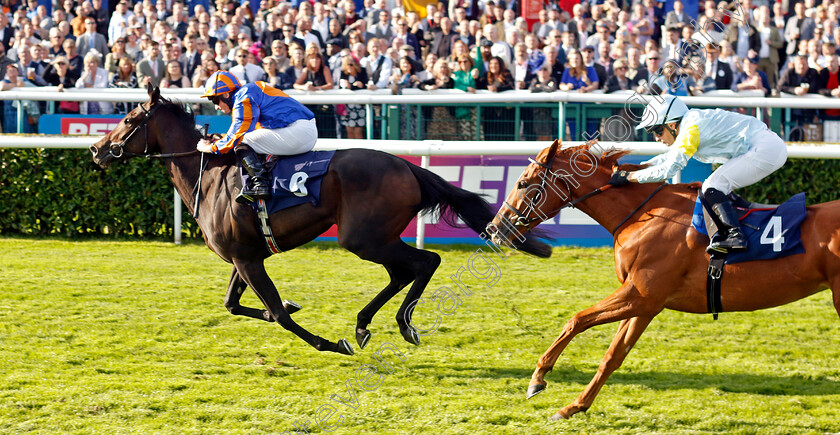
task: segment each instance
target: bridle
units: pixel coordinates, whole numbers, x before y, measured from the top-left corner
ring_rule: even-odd
[[[569,207],[574,208],[575,205],[593,196],[601,193],[612,187],[612,185],[607,184],[592,191],[578,198],[572,200],[544,215],[547,216],[554,216],[562,210]],[[538,221],[542,221],[542,218],[538,216],[530,217],[517,209],[511,205],[505,200],[503,206],[515,214],[518,218],[512,223],[516,226],[521,226],[530,227],[531,224]],[[554,156],[547,163],[542,163],[529,158],[529,162],[545,169],[547,174],[552,174],[563,182],[568,192],[568,197],[573,199],[572,187],[567,178],[573,176],[569,174],[558,175],[551,172]],[[533,197],[530,201],[531,204],[536,204],[545,192],[545,186],[548,175],[539,177],[541,180]]]
[[[116,159],[122,158],[123,156],[134,157],[157,158],[171,158],[189,156],[199,152],[195,150],[184,152],[161,154],[149,154],[149,147],[148,121],[159,106],[159,104],[154,105],[151,110],[146,109],[142,103],[138,105],[144,112],[144,117],[124,139],[118,143],[111,143],[109,147],[109,154]],[[138,154],[124,149],[126,145],[142,127],[145,134],[145,145],[143,153]]]
[[[591,197],[604,192],[614,186],[606,184],[578,198],[572,200],[544,215],[553,217],[562,210],[569,207],[574,208],[575,205]],[[502,205],[518,217],[513,223],[514,226],[524,226],[528,232],[532,223],[543,220],[539,215],[531,217],[523,213],[505,201]],[[573,198],[571,184],[566,178],[571,177],[571,174],[558,175],[551,172],[554,156],[547,162],[549,163],[545,164],[529,158],[530,162],[544,169],[547,173],[552,174],[564,182],[569,198]],[[614,236],[617,231],[622,226],[661,190],[667,184],[662,184],[657,188],[643,201],[622,220],[611,232]],[[541,176],[541,181],[537,188],[533,197],[529,202],[535,205],[545,191],[545,183],[549,176]]]

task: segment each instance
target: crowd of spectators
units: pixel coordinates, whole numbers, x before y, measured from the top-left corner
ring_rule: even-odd
[[[407,88],[500,92],[510,90],[590,92],[628,92],[697,95],[715,90],[758,91],[766,95],[789,94],[839,96],[837,45],[840,41],[840,0],[768,2],[764,0],[703,1],[696,17],[689,16],[680,0],[656,1],[597,0],[575,4],[567,12],[550,0],[531,26],[520,14],[519,0],[451,0],[427,5],[425,11],[407,11],[400,0],[366,0],[360,9],[352,0],[260,0],[258,11],[230,0],[185,4],[177,0],[124,0],[108,3],[101,0],[54,0],[52,11],[36,0],[7,0],[0,18],[0,74],[3,89],[28,86],[87,87],[203,87],[208,76],[219,69],[231,70],[243,83],[263,80],[280,89],[311,91],[334,89],[387,89],[397,94]],[[335,119],[334,126],[318,124],[324,136],[360,137],[365,123],[364,105],[314,106],[318,119]],[[128,104],[62,102],[56,110],[62,113],[126,113]],[[447,116],[468,135],[475,126],[475,114],[461,107],[435,113],[429,107],[428,120]],[[510,108],[492,107],[484,111],[485,138],[496,138],[495,122],[511,117]],[[794,116],[805,122],[817,116],[832,118],[840,116],[840,111],[797,111]],[[6,131],[18,106],[6,101],[3,120]],[[37,120],[38,104],[25,107],[30,122]],[[404,128],[411,130],[411,118],[419,115],[406,108]],[[535,110],[527,115],[534,119],[550,116],[550,112]],[[211,114],[209,104],[197,109]]]

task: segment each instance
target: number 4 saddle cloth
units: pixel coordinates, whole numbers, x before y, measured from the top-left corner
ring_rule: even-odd
[[[806,200],[805,193],[798,193],[779,206],[751,203],[733,193],[729,195],[739,216],[741,227],[748,241],[749,249],[744,252],[729,253],[725,263],[730,264],[755,260],[765,260],[778,258],[806,252],[801,242],[801,231],[800,226],[806,216]],[[703,235],[716,234],[716,228],[700,201],[702,195],[698,195],[692,218],[692,227]]]
[[[303,154],[288,156],[268,156],[267,168],[270,168],[270,180],[272,197],[265,202],[268,214],[287,208],[309,202],[316,206],[319,204],[321,183],[323,176],[327,173],[330,163],[335,151],[311,151]],[[243,186],[245,184],[249,176],[241,170]],[[257,203],[251,204],[257,211]]]

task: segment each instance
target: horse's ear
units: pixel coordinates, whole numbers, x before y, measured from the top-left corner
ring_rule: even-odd
[[[551,146],[550,146],[546,155],[545,160],[543,163],[548,164],[552,160],[556,153],[560,145],[560,141],[559,139],[555,139]]]
[[[156,86],[155,86],[150,83],[147,87],[148,93],[150,100],[151,104],[154,104],[158,102],[161,98],[160,89]]]

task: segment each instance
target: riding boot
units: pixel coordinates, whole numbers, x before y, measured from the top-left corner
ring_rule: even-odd
[[[735,209],[727,196],[717,189],[709,188],[703,194],[712,216],[718,227],[718,232],[717,237],[713,237],[707,251],[733,252],[746,251],[748,243],[741,229]]]
[[[240,144],[234,150],[235,153],[241,164],[243,169],[248,173],[249,177],[247,182],[235,199],[238,203],[252,203],[259,199],[267,199],[271,197],[271,192],[267,173],[264,164],[257,154],[248,145]]]

